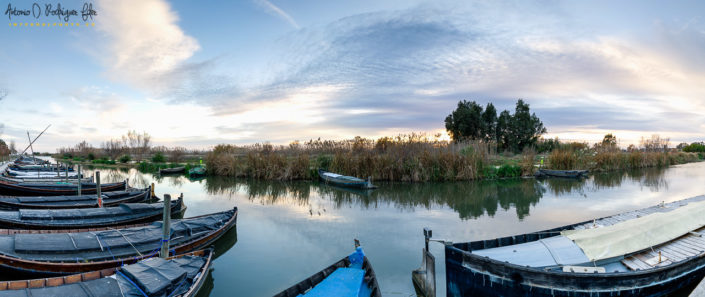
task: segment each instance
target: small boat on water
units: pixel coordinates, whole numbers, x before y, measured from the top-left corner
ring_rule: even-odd
[[[73,195],[77,193],[78,189],[77,184],[69,183],[30,183],[32,182],[14,183],[0,181],[0,195],[31,196],[58,196]],[[101,192],[117,191],[126,189],[127,181],[122,182],[101,184]],[[82,194],[96,194],[96,183],[82,183]]]
[[[360,188],[367,189],[376,188],[372,183],[370,178],[366,180],[350,176],[346,176],[334,173],[329,172],[319,169],[318,172],[320,177],[324,182],[344,187]]]
[[[97,296],[110,297],[141,296],[154,297],[158,296],[181,297],[194,297],[203,285],[208,274],[212,263],[213,253],[212,249],[207,249],[179,255],[164,259],[156,257],[148,258],[132,264],[116,268],[112,268],[60,277],[27,280],[5,281],[0,282],[0,297],[65,296]]]
[[[205,176],[206,174],[206,168],[201,166],[199,166],[197,167],[191,168],[188,173],[190,177],[194,177]]]
[[[0,208],[11,209],[55,209],[78,208],[91,208],[98,207],[97,198],[96,194],[90,195],[50,196],[0,196]],[[145,202],[151,198],[151,186],[144,189],[129,189],[125,191],[114,191],[101,193],[103,207],[113,206],[124,203],[134,203]]]
[[[34,277],[79,273],[117,267],[126,264],[131,264],[158,254],[161,247],[163,227],[161,221],[149,224],[135,225],[128,228],[94,228],[75,230],[0,230],[0,268],[7,273],[15,272]],[[235,225],[237,216],[237,207],[231,210],[190,218],[171,221],[170,254],[174,255],[189,252],[209,246]]]
[[[356,250],[350,255],[338,261],[332,265],[306,279],[291,287],[273,296],[276,297],[294,297],[299,296],[303,297],[312,296],[323,297],[321,296],[340,297],[381,297],[381,292],[373,269],[359,244],[356,239]]]
[[[587,176],[588,170],[557,170],[543,169],[539,169],[535,174],[536,177],[549,177],[572,178],[577,178]]]
[[[175,167],[173,168],[164,168],[159,170],[159,173],[162,174],[173,174],[184,173],[185,171],[185,167]]]
[[[447,296],[663,296],[701,280],[705,274],[705,218],[705,196],[695,197],[580,223],[537,232],[494,239],[445,245]]]
[[[111,207],[72,209],[23,209],[11,211],[0,211],[0,227],[16,229],[33,229],[44,230],[90,228],[105,227],[115,227],[139,223],[151,222],[162,219],[164,207],[162,203],[146,204],[148,203],[129,203]],[[183,203],[183,195],[176,200],[171,201],[171,215],[177,215],[181,213],[186,209]]]

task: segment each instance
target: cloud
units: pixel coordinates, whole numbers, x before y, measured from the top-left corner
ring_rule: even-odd
[[[268,14],[278,17],[284,20],[290,24],[290,25],[296,29],[300,29],[301,28],[297,22],[287,13],[269,1],[267,0],[255,0],[254,2],[259,6],[263,8]]]
[[[107,32],[113,39],[113,55],[116,62],[126,59],[132,63],[118,63],[110,70],[153,92],[158,100],[166,98],[174,102],[193,102],[210,107],[213,115],[228,119],[233,125],[219,125],[215,130],[232,138],[253,141],[313,137],[327,135],[337,138],[352,134],[370,135],[383,131],[438,130],[443,128],[443,119],[461,99],[475,100],[481,103],[492,102],[500,109],[513,110],[517,98],[526,99],[550,131],[586,130],[655,131],[678,131],[695,135],[697,127],[705,125],[705,103],[701,99],[705,94],[705,61],[699,53],[705,51],[704,33],[697,20],[691,20],[687,26],[658,23],[638,35],[592,32],[581,29],[590,26],[575,19],[560,6],[540,6],[511,2],[473,3],[452,8],[424,5],[405,10],[372,12],[348,16],[319,27],[300,27],[291,16],[266,0],[259,0],[257,4],[298,29],[277,41],[271,60],[256,74],[268,78],[252,85],[238,84],[232,74],[219,74],[216,69],[225,62],[218,57],[199,62],[186,61],[198,48],[198,43],[178,28],[175,15],[166,4],[156,1],[145,2],[165,25],[143,34],[143,26],[113,26],[121,31]],[[154,37],[164,35],[167,42],[151,42]],[[140,53],[143,47],[156,47],[153,53]],[[687,119],[689,123],[668,120],[674,116]],[[135,43],[132,34],[139,34]]]
[[[107,38],[107,54],[103,61],[108,69],[108,75],[115,79],[157,92],[163,92],[170,86],[170,82],[162,79],[177,69],[199,49],[199,45],[196,39],[184,33],[178,25],[178,16],[164,0],[129,0],[116,2],[103,0],[97,3],[101,12],[101,18],[104,25],[97,27]]]

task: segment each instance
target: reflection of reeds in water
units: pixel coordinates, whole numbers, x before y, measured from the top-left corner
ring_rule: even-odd
[[[558,196],[570,194],[574,192],[582,196],[585,196],[584,189],[587,184],[587,179],[552,178],[544,179],[543,182],[547,188],[553,195]]]
[[[541,198],[545,190],[535,179],[515,179],[469,182],[423,183],[382,183],[379,188],[372,191],[358,191],[338,188],[315,182],[275,182],[255,180],[238,180],[223,178],[208,178],[206,186],[209,194],[231,196],[239,192],[248,194],[248,200],[265,205],[285,203],[312,208],[310,200],[312,194],[332,202],[335,209],[355,205],[365,209],[378,207],[384,204],[406,211],[414,211],[416,207],[430,208],[435,205],[446,205],[458,212],[461,219],[470,219],[485,215],[494,216],[499,209],[509,210],[514,207],[520,219],[528,215],[531,206],[536,204]]]

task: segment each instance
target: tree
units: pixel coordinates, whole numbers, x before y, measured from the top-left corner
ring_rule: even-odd
[[[610,133],[604,136],[602,141],[601,143],[603,146],[614,147],[617,145],[617,137]]]
[[[505,110],[500,113],[497,121],[496,132],[496,140],[500,149],[505,150],[509,149],[510,136],[511,130],[510,125],[512,118],[509,111]]]
[[[143,132],[142,134],[138,134],[135,130],[128,131],[126,135],[122,136],[123,143],[130,148],[131,152],[137,156],[137,161],[141,160],[143,155],[149,152],[151,137],[147,132]]]
[[[509,147],[516,152],[521,152],[525,147],[534,146],[542,134],[546,133],[546,129],[535,113],[531,115],[529,105],[523,102],[523,100],[519,99],[516,104],[515,112],[512,118],[510,126],[511,129],[510,133],[510,143]]]
[[[482,139],[483,133],[482,124],[482,116],[483,108],[474,101],[470,102],[463,100],[458,103],[458,107],[449,115],[445,118],[445,126],[452,139],[455,141],[460,141],[468,139]]]
[[[490,141],[495,139],[497,122],[497,113],[495,108],[492,103],[488,103],[485,110],[482,114],[483,134],[482,136],[485,141]]]

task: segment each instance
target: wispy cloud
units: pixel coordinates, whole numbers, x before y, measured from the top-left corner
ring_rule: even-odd
[[[165,0],[129,0],[116,2],[103,0],[97,3],[102,12],[101,17],[103,25],[97,28],[107,36],[107,54],[103,62],[107,67],[109,76],[120,81],[124,81],[137,86],[157,91],[163,91],[170,86],[165,84],[163,77],[179,67],[199,49],[199,45],[196,39],[185,34],[183,30],[177,25],[178,17]]]
[[[215,72],[219,58],[198,62],[186,62],[199,45],[175,26],[175,15],[161,5],[167,25],[175,27],[165,32],[171,45],[158,50],[177,49],[165,65],[151,55],[135,59],[135,63],[146,60],[147,69],[156,69],[146,79],[133,68],[115,67],[118,73],[133,73],[150,89],[161,86],[157,95],[175,102],[194,101],[211,108],[212,114],[234,123],[215,127],[217,132],[242,141],[253,141],[356,134],[372,136],[391,131],[438,130],[443,128],[443,119],[461,99],[493,102],[500,108],[512,109],[517,98],[527,100],[553,134],[613,130],[649,133],[656,131],[678,132],[679,137],[693,137],[705,124],[705,85],[699,82],[705,81],[704,36],[699,19],[689,20],[687,26],[658,23],[647,29],[645,35],[634,36],[587,32],[581,28],[586,27],[556,5],[540,6],[510,2],[475,3],[453,7],[420,6],[403,11],[383,11],[348,16],[319,27],[301,28],[292,17],[269,1],[257,0],[257,4],[298,29],[279,40],[275,47],[280,49],[261,70],[269,79],[257,85],[238,85],[233,77]],[[122,32],[115,32],[115,41],[123,40]],[[667,121],[674,116],[688,121]]]
[[[268,13],[272,15],[280,18],[287,22],[296,29],[300,29],[301,28],[297,22],[287,13],[283,10],[269,1],[267,0],[255,0],[256,4],[261,7]]]

